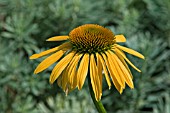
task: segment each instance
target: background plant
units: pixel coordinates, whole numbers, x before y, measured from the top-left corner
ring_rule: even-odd
[[[134,76],[135,88],[134,90],[126,89],[121,96],[113,86],[111,90],[108,90],[108,86],[104,83],[102,100],[108,112],[125,113],[170,113],[170,94],[170,31],[170,4],[169,0],[131,0],[127,1],[123,0],[98,0],[97,2],[94,0],[31,0],[0,0],[0,78],[0,109],[2,113],[19,113],[17,112],[28,113],[32,112],[37,113],[41,112],[48,113],[81,113],[89,113],[87,112],[96,113],[94,106],[89,95],[88,89],[85,85],[81,92],[75,91],[71,93],[66,97],[59,87],[55,84],[51,86],[48,81],[48,78],[52,67],[38,75],[33,75],[33,71],[36,66],[41,60],[34,61],[30,61],[29,57],[32,53],[36,53],[51,47],[58,45],[58,43],[48,43],[44,41],[51,36],[68,34],[70,30],[80,25],[88,23],[96,23],[111,29],[116,34],[124,34],[127,38],[126,46],[139,51],[147,58],[144,62],[132,56],[128,56],[136,65],[142,69],[142,73],[139,73],[131,69]]]

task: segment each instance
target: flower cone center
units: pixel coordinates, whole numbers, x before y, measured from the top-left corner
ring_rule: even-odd
[[[111,48],[111,47],[115,42],[115,38],[113,33],[108,29],[98,25],[92,24],[88,24],[77,27],[70,32],[69,37],[70,40],[73,45],[74,49],[78,50],[77,51],[77,52],[88,53],[103,52]]]

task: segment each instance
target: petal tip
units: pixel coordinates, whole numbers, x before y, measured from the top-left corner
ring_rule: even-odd
[[[116,42],[126,42],[126,37],[125,39],[124,35],[117,35],[115,36],[116,38]]]
[[[129,86],[131,89],[134,89],[134,84],[133,84]]]
[[[123,92],[123,88],[121,88],[119,92],[121,95]]]
[[[34,71],[34,74],[38,74],[39,72],[36,68]]]
[[[81,90],[79,86],[78,85],[78,90]]]
[[[143,71],[140,70],[136,70],[141,73]]]
[[[37,54],[33,54],[33,55],[28,58],[30,59],[36,59],[37,58]]]
[[[36,70],[35,72],[34,70],[34,74],[37,74]]]
[[[95,101],[99,102],[101,99],[101,97],[95,99],[97,100]]]
[[[52,85],[54,81],[50,80],[49,79],[49,83]]]
[[[53,41],[52,38],[54,37],[48,39],[45,41]]]
[[[140,58],[145,60],[145,58],[141,53],[139,58]]]
[[[52,37],[46,40],[47,41],[63,41],[68,39],[68,36],[55,36],[53,37]]]
[[[52,38],[49,38],[45,41],[53,41],[53,38],[55,37],[50,37]]]
[[[145,57],[144,56],[141,58],[145,60]]]
[[[82,88],[79,84],[78,86],[78,90],[81,90]]]

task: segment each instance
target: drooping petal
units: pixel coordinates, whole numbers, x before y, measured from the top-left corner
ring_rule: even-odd
[[[68,68],[66,67],[63,71],[61,75],[62,75],[62,82],[61,86],[65,93],[66,89],[66,85],[68,84],[68,73],[67,72]]]
[[[100,83],[98,73],[98,69],[95,62],[94,56],[92,53],[90,56],[90,76],[92,88],[94,92],[96,100],[99,101],[101,98],[100,87]]]
[[[129,86],[130,88],[134,88],[133,82],[129,72],[128,71],[121,61],[119,59],[114,53],[110,52],[112,54],[113,58],[113,59],[115,62],[115,66],[121,76],[123,76],[124,79]]]
[[[62,74],[62,88],[64,91],[66,95],[67,96],[69,92],[70,92],[72,88],[70,87],[72,87],[69,81],[69,76],[70,76],[68,72],[69,68],[69,66],[67,66],[64,70]]]
[[[99,54],[97,53],[96,52],[97,62],[98,73],[100,85],[99,88],[100,86],[100,92],[102,96],[102,82],[103,78],[102,71],[102,66],[101,62],[99,58]]]
[[[116,42],[126,42],[126,37],[125,39],[124,35],[116,35],[115,38],[116,38]]]
[[[101,62],[104,73],[107,83],[109,87],[110,90],[111,86],[110,77],[109,77],[107,69],[104,61],[101,55],[98,55],[100,62]]]
[[[36,74],[44,70],[57,61],[61,58],[66,51],[61,50],[53,54],[41,62],[37,67],[34,72],[34,74]]]
[[[84,55],[80,63],[77,74],[78,80],[78,89],[80,90],[81,89],[83,85],[88,72],[89,58],[89,54],[84,54]]]
[[[32,54],[34,55],[30,56],[30,59],[36,59],[51,53],[59,50],[64,50],[65,47],[67,49],[71,47],[71,44],[69,42],[65,42],[67,43],[64,43],[61,45],[57,47],[47,50],[37,54]]]
[[[117,73],[121,80],[123,84],[123,86],[121,87],[125,88],[125,79],[122,72],[119,68],[118,66],[117,68],[117,62],[115,60],[113,55],[115,54],[113,53],[109,50],[108,53],[110,57],[110,59],[114,66]],[[114,72],[115,72],[115,71],[114,70]]]
[[[57,80],[57,82],[58,86],[62,88],[62,75],[60,75]]]
[[[118,49],[119,47],[119,49],[124,51],[128,53],[143,59],[145,59],[145,57],[141,54],[139,52],[135,51],[132,49],[121,46],[117,44],[115,44]]]
[[[59,61],[58,63],[54,68],[51,74],[50,79],[50,83],[52,84],[58,77],[69,63],[71,60],[75,53],[73,50],[72,52],[67,55],[61,60],[60,59],[60,63]]]
[[[111,70],[112,67],[110,66],[108,58],[104,55],[106,54],[102,54],[103,57],[106,63],[106,65],[110,74],[112,81],[116,88],[119,92],[121,94],[123,92],[123,88],[121,86],[118,82],[114,75],[113,74],[112,70],[111,72],[112,68]]]
[[[68,36],[56,36],[52,37],[46,40],[47,41],[61,41],[66,40],[70,37]]]
[[[68,65],[63,71],[61,75],[59,76],[57,80],[57,84],[62,88],[66,95],[67,96],[69,92],[73,91],[72,90],[71,85],[68,80],[69,74],[67,73],[68,69]]]
[[[128,71],[132,79],[133,79],[132,73],[131,72],[127,64],[124,59],[119,53],[117,49],[118,48],[116,48],[111,51],[114,51],[120,60],[126,68]],[[125,55],[123,52],[122,53]]]
[[[73,57],[75,58],[71,61],[73,62],[69,64],[71,64],[69,69],[68,72],[70,76],[69,77],[69,81],[73,89],[77,86],[78,82],[77,73],[76,69],[80,58],[81,58],[82,54],[77,54]]]
[[[73,71],[71,74],[72,78],[73,78],[71,82],[71,89],[75,89],[76,88],[78,84],[77,74],[76,67],[78,66],[74,66]]]
[[[71,61],[70,62],[67,67],[67,71],[68,75],[69,75],[68,80],[70,83],[71,85],[71,79],[70,81],[71,77],[71,72],[73,75],[74,70],[73,72],[73,69],[75,65],[78,54],[75,54]]]
[[[139,72],[141,72],[141,70],[140,70],[135,66],[131,63],[131,62],[125,55],[124,53],[123,55],[123,52],[121,50],[117,49],[117,52],[130,64],[133,68]]]
[[[125,84],[123,80],[122,79],[122,78],[117,71],[113,60],[112,61],[112,57],[109,52],[105,52],[108,58],[109,63],[111,67],[110,70],[111,68],[111,75],[115,76],[115,77],[120,85],[121,85],[121,87],[125,88]]]

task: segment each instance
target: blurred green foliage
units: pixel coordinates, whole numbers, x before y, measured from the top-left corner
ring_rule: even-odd
[[[66,35],[74,28],[82,24],[91,23],[99,24],[112,30],[116,34],[124,34],[127,39],[125,45],[139,51],[146,57],[146,61],[142,61],[129,55],[128,56],[134,63],[136,65],[141,68],[142,73],[139,73],[131,69],[134,76],[135,88],[134,90],[126,89],[122,95],[117,92],[113,86],[111,90],[108,90],[108,86],[104,83],[102,100],[108,112],[109,113],[170,113],[170,31],[170,4],[169,0],[100,0],[97,1],[93,0],[30,0],[0,0],[0,78],[0,112],[5,113],[85,113],[95,113],[97,112],[92,102],[86,85],[84,86],[82,91],[75,90],[66,97],[59,87],[55,84],[51,86],[48,81],[48,78],[53,67],[51,67],[42,73],[37,75],[32,75],[35,68],[42,59],[34,61],[29,60],[30,55],[58,45],[60,43],[48,43],[44,41],[51,36],[62,35]]]

